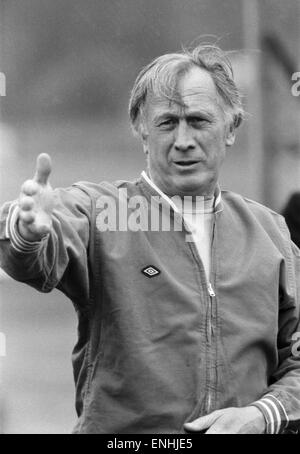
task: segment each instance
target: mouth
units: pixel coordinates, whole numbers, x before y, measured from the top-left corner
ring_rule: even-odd
[[[177,167],[182,168],[189,168],[197,165],[198,163],[199,165],[199,160],[176,160],[178,161],[173,161],[173,162]]]

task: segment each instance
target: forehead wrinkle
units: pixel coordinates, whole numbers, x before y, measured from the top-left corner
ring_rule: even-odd
[[[152,111],[152,116],[153,114],[155,119],[156,119],[164,115],[169,114],[178,114],[178,108],[180,108],[180,104],[177,100],[173,100],[167,99],[164,97],[157,97],[151,96],[147,103],[146,109],[148,116],[151,111]]]
[[[182,103],[187,111],[196,111],[210,114],[214,116],[219,109],[224,118],[228,114],[228,110],[224,102],[217,92],[214,94],[208,94],[204,89],[203,91],[199,90],[196,91],[192,89],[186,91],[182,97]],[[190,93],[187,92],[190,91]]]
[[[179,79],[176,89],[179,96],[184,105],[198,104],[213,107],[211,110],[215,110],[215,107],[220,108],[224,113],[224,102],[221,98],[211,74],[204,69],[196,67],[193,67]]]
[[[152,111],[152,118],[155,122],[163,116],[172,115],[178,116],[182,118],[190,113],[188,112],[196,112],[215,116],[217,108],[221,110],[222,116],[226,115],[225,107],[217,92],[215,93],[208,93],[208,90],[202,87],[194,87],[184,91],[184,93],[180,93],[173,99],[166,98],[162,96],[152,94],[148,100],[146,110],[148,114]]]
[[[188,90],[183,93],[180,94],[181,101],[182,103],[185,107],[189,107],[193,104],[208,105],[210,106],[215,104],[219,104],[219,97],[216,95],[209,94],[205,91],[197,90],[197,91],[193,89],[192,90]]]

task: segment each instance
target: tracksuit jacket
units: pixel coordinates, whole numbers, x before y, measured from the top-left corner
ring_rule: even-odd
[[[30,243],[21,239],[15,227],[18,209],[16,202],[6,203],[0,211],[0,263],[4,270],[14,278],[44,292],[57,288],[72,300],[78,316],[78,340],[73,352],[73,362],[78,420],[73,433],[184,433],[183,424],[217,409],[255,405],[264,413],[268,433],[276,433],[294,429],[300,422],[300,355],[299,350],[300,252],[291,241],[283,217],[257,203],[231,192],[223,191],[221,200],[215,207],[212,241],[211,276],[207,279],[195,243],[186,240],[188,228],[166,201],[156,200],[157,192],[143,177],[135,181],[95,184],[82,182],[65,189],[55,189],[56,199],[51,233],[39,242]],[[135,231],[112,226],[103,214],[112,199],[116,202],[117,219],[128,210],[127,216],[136,216],[137,205],[132,208],[141,197],[149,203],[139,205],[139,212],[146,220],[151,210],[162,217],[170,215],[173,227],[170,231],[143,229]],[[102,228],[106,221],[109,229]]]

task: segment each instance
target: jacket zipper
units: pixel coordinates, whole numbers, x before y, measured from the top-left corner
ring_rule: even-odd
[[[210,281],[207,281],[206,285],[209,297],[209,301],[207,310],[206,323],[206,336],[208,348],[211,348],[211,340],[213,332],[212,315],[212,299],[216,296],[214,290]],[[211,242],[211,268],[213,265],[213,247],[215,227],[215,219],[214,217],[213,224]],[[212,400],[212,394],[210,390],[208,390],[207,398],[206,403],[207,413],[209,413],[211,408]],[[211,364],[211,361],[209,361],[208,368],[208,384],[212,383],[213,380]],[[183,226],[186,227],[184,219],[182,217]],[[201,258],[199,257],[200,262],[202,263]],[[202,264],[203,270],[204,268],[203,264]]]
[[[211,338],[213,333],[212,314],[212,299],[216,296],[211,283],[209,281],[207,288],[208,288],[209,298],[208,314],[207,321],[207,339],[210,345],[211,341]]]
[[[207,341],[210,349],[213,332],[212,313],[212,301],[215,296],[216,296],[211,283],[209,282],[207,286],[208,291],[209,295],[209,301],[207,319]],[[209,388],[207,398],[207,413],[210,413],[211,406],[212,400],[212,394]],[[209,386],[212,381],[213,377],[212,376],[212,370],[210,360],[209,363]]]
[[[216,295],[210,280],[207,284],[207,288],[209,296],[208,300],[207,319],[206,329],[207,331],[207,338],[208,348],[211,349],[212,338],[213,334],[213,322],[212,318],[213,304],[213,299]],[[212,369],[211,359],[209,360],[208,369],[209,367],[208,374],[209,382],[208,384],[209,388],[207,398],[207,414],[210,413],[212,404],[212,393],[210,389],[210,385],[214,379]],[[213,248],[215,229],[215,219],[214,217],[213,224],[211,240],[211,269],[213,265]],[[211,356],[211,351],[210,354]]]

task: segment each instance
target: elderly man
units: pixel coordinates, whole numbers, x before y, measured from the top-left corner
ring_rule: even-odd
[[[130,103],[130,115],[133,127],[140,136],[147,159],[147,170],[134,182],[78,183],[67,189],[52,190],[48,181],[51,165],[48,155],[39,155],[35,177],[24,184],[18,201],[6,204],[1,210],[1,266],[14,278],[47,293],[57,287],[72,300],[79,318],[79,337],[73,353],[78,420],[74,433],[182,433],[189,432],[224,433],[280,433],[294,426],[300,418],[300,360],[296,342],[299,329],[299,251],[291,241],[282,217],[257,203],[230,192],[221,192],[218,185],[219,173],[227,148],[232,145],[244,113],[227,56],[217,47],[204,45],[189,51],[161,56],[141,71],[133,88]]]

